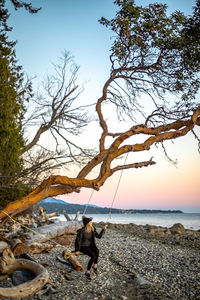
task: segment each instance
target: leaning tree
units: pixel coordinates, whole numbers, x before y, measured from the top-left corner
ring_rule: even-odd
[[[96,103],[96,111],[102,132],[99,141],[99,152],[81,170],[76,178],[54,175],[46,179],[27,196],[5,207],[0,216],[1,221],[6,220],[7,214],[14,215],[27,209],[46,197],[78,192],[84,187],[98,190],[111,175],[119,170],[133,168],[147,167],[156,163],[151,157],[144,161],[121,165],[112,163],[125,154],[131,152],[148,152],[153,145],[161,143],[165,148],[165,141],[175,139],[193,131],[194,127],[200,125],[200,108],[196,96],[199,88],[200,52],[199,38],[200,32],[200,1],[198,0],[191,16],[186,17],[180,12],[175,12],[168,17],[167,12],[167,6],[162,4],[151,4],[146,7],[136,6],[132,0],[116,0],[115,4],[119,7],[114,19],[109,20],[102,18],[100,23],[112,30],[114,37],[110,57],[111,68],[109,77],[103,86],[102,93]],[[109,104],[114,107],[120,121],[127,117],[131,122],[131,126],[123,132],[112,132],[105,116],[106,112],[105,107]],[[96,166],[99,172],[95,178],[88,177]],[[197,134],[193,133],[197,139]]]

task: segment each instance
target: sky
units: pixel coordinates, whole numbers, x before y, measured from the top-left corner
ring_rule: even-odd
[[[85,88],[81,96],[82,102],[93,103],[100,96],[102,87],[109,73],[109,51],[112,40],[112,33],[97,22],[101,17],[112,18],[115,14],[116,8],[111,0],[79,0],[73,1],[65,0],[55,1],[32,0],[32,4],[37,7],[42,7],[41,11],[35,15],[31,15],[23,10],[14,11],[9,3],[11,15],[8,24],[14,27],[9,37],[17,41],[16,50],[17,57],[25,72],[30,77],[36,77],[34,85],[40,85],[46,75],[51,69],[51,62],[55,63],[64,50],[70,51],[76,63],[80,66],[79,77],[80,82],[85,82]],[[186,212],[200,212],[200,181],[199,177],[200,161],[197,142],[190,133],[188,136],[177,139],[174,143],[168,142],[168,150],[173,159],[178,159],[178,168],[168,162],[161,151],[155,147],[146,156],[145,160],[153,156],[157,164],[146,168],[127,170],[122,173],[120,183],[113,206],[117,208],[156,209],[180,209]],[[119,172],[108,179],[99,192],[94,191],[90,203],[109,208],[113,200],[120,174]],[[160,0],[159,3],[167,3],[169,12],[180,10],[187,14],[191,14],[194,1],[186,0]],[[84,189],[78,194],[72,194],[58,197],[68,202],[84,204],[90,199],[91,190]],[[87,141],[89,133],[90,139],[97,147],[100,132],[99,128],[89,128],[83,135],[82,141]],[[154,1],[144,0],[136,0],[137,5],[146,5]],[[127,164],[135,160],[135,154],[129,154]],[[142,154],[137,154],[136,161],[142,160]],[[77,170],[73,169],[72,173],[76,174]],[[67,172],[60,175],[69,175]],[[200,132],[199,128],[195,131]]]

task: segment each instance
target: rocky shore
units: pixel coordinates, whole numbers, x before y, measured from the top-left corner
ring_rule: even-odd
[[[137,226],[133,224],[121,225],[109,224],[107,231],[101,240],[96,240],[100,250],[99,269],[98,276],[92,272],[92,281],[88,282],[83,272],[74,271],[72,267],[59,261],[58,258],[63,258],[62,253],[66,246],[62,247],[55,247],[48,253],[36,254],[32,256],[36,261],[45,265],[50,275],[51,285],[47,285],[33,296],[24,299],[39,299],[86,300],[121,300],[166,299],[195,300],[200,299],[200,260],[199,243],[200,233],[196,231],[191,232],[187,231],[179,224],[170,229],[165,229],[147,225],[145,226]],[[78,258],[85,270],[88,260],[88,256],[79,256]],[[5,281],[0,283],[1,286],[11,286],[11,279],[9,278]],[[97,224],[97,231],[102,227],[103,224]],[[71,244],[71,250],[73,250],[73,240]],[[74,241],[75,236],[71,236]]]
[[[200,250],[200,230],[191,230],[185,229],[181,223],[174,224],[171,228],[151,225],[137,225],[132,223],[128,224],[117,224],[107,223],[109,229],[113,229],[128,233],[151,241],[158,241],[164,244],[178,245],[191,248],[198,249]],[[102,222],[98,224],[102,226],[105,224]]]

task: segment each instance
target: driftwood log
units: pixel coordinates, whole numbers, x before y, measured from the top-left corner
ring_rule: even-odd
[[[9,244],[14,255],[14,256],[18,256],[25,253],[28,254],[36,254],[45,253],[49,253],[53,247],[53,245],[49,245],[37,243],[34,243],[30,241],[25,241],[23,242],[19,239],[14,239],[9,241]],[[8,245],[7,248],[9,247]]]
[[[82,266],[75,255],[72,255],[71,252],[70,254],[68,250],[64,250],[63,252],[63,256],[68,260],[75,270],[81,272],[83,271],[83,267]]]
[[[7,274],[9,275],[18,270],[28,270],[34,273],[36,277],[34,279],[27,282],[14,287],[6,288],[0,288],[0,297],[11,298],[19,298],[31,296],[37,292],[39,290],[48,282],[49,278],[49,274],[47,270],[41,265],[30,260],[24,259],[15,259],[15,258],[12,252],[9,248],[8,248],[3,251],[3,255],[1,259],[0,260],[0,270],[2,274]]]
[[[71,221],[71,219],[67,213],[66,210],[63,209],[62,212],[65,217],[67,221]]]
[[[54,217],[59,216],[61,215],[57,212],[53,212],[48,214],[47,215],[48,219]]]
[[[79,217],[80,211],[78,211],[77,210],[76,215],[74,219],[76,221],[77,221]]]
[[[0,253],[1,253],[7,248],[9,248],[9,244],[8,243],[4,241],[0,241]]]
[[[14,255],[14,256],[18,256],[25,253],[30,253],[30,249],[29,246],[24,243],[19,239],[14,239],[14,241],[13,239],[11,243],[10,241],[11,248]]]
[[[52,239],[65,234],[76,234],[78,229],[81,227],[81,222],[77,221],[72,221],[66,222],[68,221],[64,221],[60,222],[57,222],[49,225],[45,225],[37,228],[34,230],[34,233],[32,232],[28,235],[30,240],[33,242],[45,242]]]

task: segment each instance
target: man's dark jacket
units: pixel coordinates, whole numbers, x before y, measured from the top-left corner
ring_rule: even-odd
[[[80,251],[81,246],[82,248],[82,243],[86,237],[86,233],[87,234],[85,230],[85,227],[80,228],[82,229],[77,230],[77,234],[75,242],[75,252]],[[103,228],[100,233],[97,232],[95,227],[94,226],[94,231],[92,231],[92,239],[91,244],[96,246],[95,241],[95,237],[100,239],[104,233],[105,231]]]

